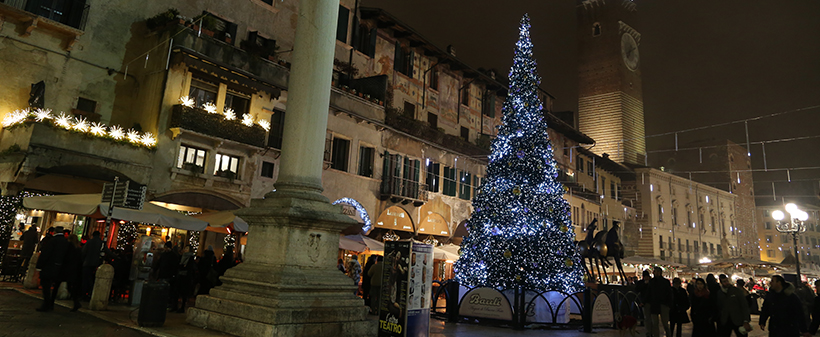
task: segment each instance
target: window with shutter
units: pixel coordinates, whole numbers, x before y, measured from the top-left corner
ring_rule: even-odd
[[[340,5],[339,8],[337,26],[336,39],[344,43],[348,42],[347,38],[348,36],[348,25],[350,9]]]

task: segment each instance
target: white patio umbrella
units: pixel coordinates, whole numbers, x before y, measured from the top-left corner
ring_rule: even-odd
[[[109,216],[109,204],[101,202],[102,194],[76,194],[70,195],[27,197],[23,199],[23,206],[27,208],[82,215],[91,215],[99,212],[103,216]],[[202,231],[208,226],[206,222],[151,203],[145,203],[142,210],[131,209],[119,207],[114,207],[111,217],[116,219],[153,224],[166,227],[170,227],[187,230]]]

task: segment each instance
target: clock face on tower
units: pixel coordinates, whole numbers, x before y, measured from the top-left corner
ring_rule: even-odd
[[[639,55],[638,46],[636,41],[633,36],[627,33],[624,33],[621,38],[621,53],[625,64],[630,70],[635,71],[637,68],[639,60]]]

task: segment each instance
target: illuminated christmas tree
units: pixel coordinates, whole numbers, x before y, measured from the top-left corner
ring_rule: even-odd
[[[473,201],[474,211],[468,223],[469,234],[462,244],[461,255],[455,266],[458,280],[464,285],[510,289],[520,283],[526,289],[541,291],[556,290],[573,293],[583,288],[580,256],[575,247],[568,202],[563,197],[565,190],[562,184],[556,180],[558,174],[541,102],[536,94],[541,79],[537,76],[529,30],[529,18],[526,14],[522,19],[512,68],[509,75],[510,85],[507,98],[503,106],[503,124],[493,142],[487,176]]]

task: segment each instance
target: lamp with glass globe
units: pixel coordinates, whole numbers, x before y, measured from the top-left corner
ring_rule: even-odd
[[[800,269],[800,264],[798,252],[798,235],[806,231],[804,223],[808,218],[808,213],[801,210],[793,203],[785,204],[785,209],[789,214],[788,221],[782,221],[786,218],[784,212],[776,209],[772,214],[772,218],[777,220],[776,230],[781,233],[792,234],[793,238],[797,279],[798,283],[797,285],[799,288],[802,284]]]

